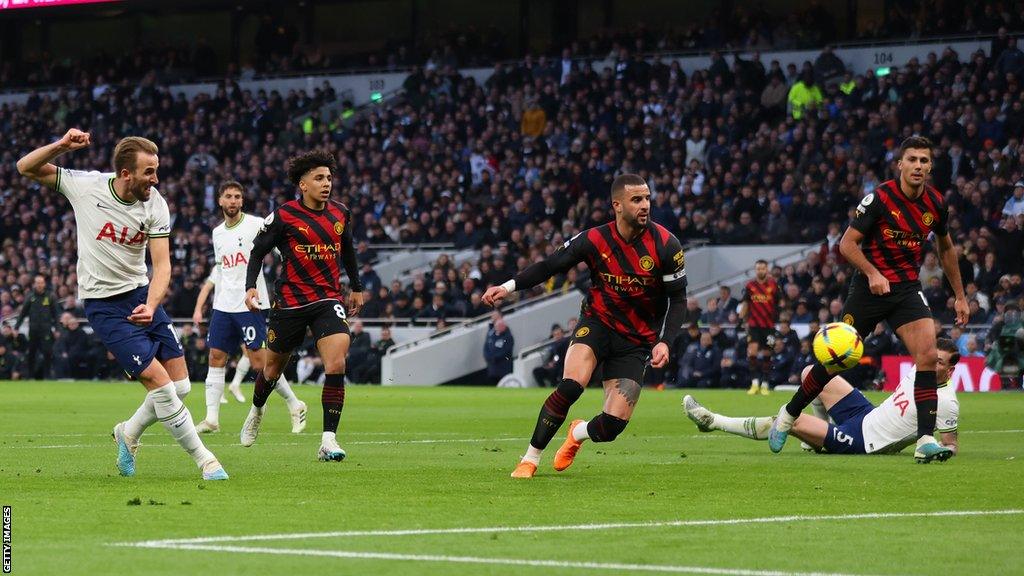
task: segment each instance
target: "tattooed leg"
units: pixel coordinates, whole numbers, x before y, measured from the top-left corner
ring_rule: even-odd
[[[639,399],[641,387],[639,383],[631,379],[620,378],[604,380],[605,398],[604,411],[588,422],[583,422],[572,429],[573,438],[578,442],[588,439],[598,442],[609,442],[614,440],[625,428]]]

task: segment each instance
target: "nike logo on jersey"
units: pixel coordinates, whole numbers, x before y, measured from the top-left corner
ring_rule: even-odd
[[[107,210],[112,210],[113,208],[104,204],[100,202],[97,202],[97,207]]]

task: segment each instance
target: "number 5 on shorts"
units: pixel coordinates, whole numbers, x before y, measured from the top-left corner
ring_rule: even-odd
[[[853,438],[850,436],[837,429],[834,429],[834,438],[837,442],[849,445],[849,446],[853,446]]]

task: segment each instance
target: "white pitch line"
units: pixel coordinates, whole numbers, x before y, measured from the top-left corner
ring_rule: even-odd
[[[785,571],[735,569],[693,566],[586,562],[547,560],[533,560],[513,558],[500,558],[371,552],[332,550],[289,549],[235,546],[190,545],[150,545],[145,548],[154,548],[228,552],[254,554],[290,555],[355,559],[499,565],[551,568],[646,572],[724,575],[729,576],[854,576],[848,574],[795,572]]]
[[[397,440],[361,441],[342,442],[347,445],[396,445],[419,444],[474,443],[520,441],[526,441],[530,439],[523,437],[497,437],[468,439],[444,438]],[[734,435],[701,433],[697,434],[636,436],[635,439],[651,440],[656,439],[686,439],[717,440],[734,438]],[[7,445],[8,448],[61,449],[84,448],[97,448],[108,447],[109,443],[84,444],[36,445],[29,443]],[[1024,433],[1024,429],[1008,429],[1006,430],[987,430],[961,431],[960,434],[981,434]],[[151,448],[179,447],[177,443],[143,443],[144,447]],[[66,435],[21,435],[31,437],[38,437],[49,436],[54,437],[69,436],[98,437],[103,435],[95,434],[70,434]],[[280,442],[276,443],[259,443],[264,446],[288,446],[307,445],[300,442]],[[320,433],[307,433],[296,435],[283,433],[267,433],[285,436],[314,436]],[[381,435],[390,433],[362,433],[368,435]]]
[[[341,442],[346,445],[394,445],[427,444],[471,443],[506,442],[512,441],[525,442],[530,438],[522,437],[498,437],[496,438],[473,438],[465,439],[449,438],[417,439],[399,440],[357,441]],[[58,449],[81,448],[96,448],[109,447],[108,441],[103,443],[81,444],[37,445],[30,443],[8,445],[11,448]],[[730,438],[726,435],[696,434],[692,435],[666,435],[638,436],[637,439],[699,439],[712,440]],[[258,444],[264,446],[281,446],[308,445],[303,442],[269,442]],[[161,448],[172,447],[178,447],[178,443],[144,443],[140,446]]]
[[[362,441],[341,442],[346,445],[391,445],[424,444],[473,443],[503,442],[510,441],[528,441],[530,438],[521,438],[448,439],[429,439]],[[16,445],[10,447],[15,448],[21,447],[26,448],[51,449],[80,448],[108,447],[110,443],[100,444],[78,444],[56,445],[45,445],[33,446],[29,444]],[[309,442],[268,442],[257,444],[261,446],[286,446],[309,445]],[[166,443],[144,443],[140,445],[149,448],[155,447],[159,448],[178,447],[178,444]]]
[[[43,433],[30,433],[4,434],[5,437],[49,438],[68,437],[96,437],[104,434],[97,432],[91,433],[59,433],[55,434]],[[403,433],[393,432],[346,432],[346,436],[399,436]],[[321,432],[303,432],[298,434],[294,434],[289,432],[276,432],[272,431],[266,432],[261,431],[260,436],[272,435],[291,436],[321,436]],[[452,436],[463,434],[462,432],[447,432],[429,431],[431,435]]]
[[[745,518],[700,520],[685,520],[559,525],[474,527],[394,530],[367,530],[297,533],[273,534],[242,536],[221,536],[180,539],[153,540],[130,543],[114,544],[120,546],[146,547],[227,542],[294,540],[312,538],[351,537],[386,537],[427,535],[526,532],[583,531],[593,531],[628,528],[647,528],[736,525],[820,521],[933,517],[996,516],[1024,514],[1024,509],[1008,509],[1004,510],[983,510],[920,512],[869,513],[842,515],[799,515]]]
[[[24,433],[4,434],[4,437],[27,438],[101,437],[105,434],[98,432],[91,433],[59,433],[55,434],[41,433],[28,434]],[[703,438],[701,439],[729,437],[721,434],[705,434],[679,435],[636,436],[637,438],[652,439],[675,438]],[[958,434],[1001,434],[1024,433],[1024,429],[1004,429],[1000,430],[960,430]],[[297,434],[286,432],[270,432],[260,432],[260,436],[321,436],[320,432],[305,432]],[[399,436],[401,433],[389,432],[346,432],[345,436]],[[431,431],[430,433],[436,435],[450,435],[454,436],[460,434],[459,432],[443,432]],[[495,440],[511,440],[511,437],[500,437]],[[514,438],[520,440],[524,438]]]

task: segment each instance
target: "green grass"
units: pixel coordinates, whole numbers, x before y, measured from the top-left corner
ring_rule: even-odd
[[[136,478],[121,478],[116,474],[110,427],[133,412],[143,393],[133,384],[0,382],[0,504],[13,506],[13,574],[525,574],[620,574],[624,567],[551,567],[111,546],[144,540],[318,532],[714,520],[780,516],[1024,509],[1024,394],[961,394],[961,455],[944,464],[915,465],[911,456],[844,457],[804,454],[794,440],[781,455],[771,455],[766,444],[720,434],[699,434],[679,410],[680,392],[645,391],[632,424],[614,444],[586,444],[572,469],[556,474],[549,466],[561,436],[550,447],[536,479],[516,482],[508,476],[525,447],[545,391],[478,388],[401,388],[349,387],[340,438],[350,457],[340,464],[315,462],[320,421],[318,388],[296,388],[311,408],[309,433],[289,435],[286,410],[275,395],[257,445],[248,449],[238,446],[237,432],[247,407],[233,402],[222,410],[223,433],[204,437],[232,476],[229,482],[202,483],[195,468],[158,425],[144,435]],[[217,543],[232,547],[678,566],[730,570],[872,574],[1024,574],[1024,551],[1019,545],[1024,515],[991,516],[900,516],[881,519],[806,519],[788,522],[636,527],[598,530],[492,531],[451,534],[340,536]],[[772,415],[788,394],[749,398],[742,391],[695,393],[709,408],[737,415]],[[588,418],[599,411],[601,395],[591,390],[574,408],[572,416]],[[196,420],[204,414],[201,383],[187,401]]]

